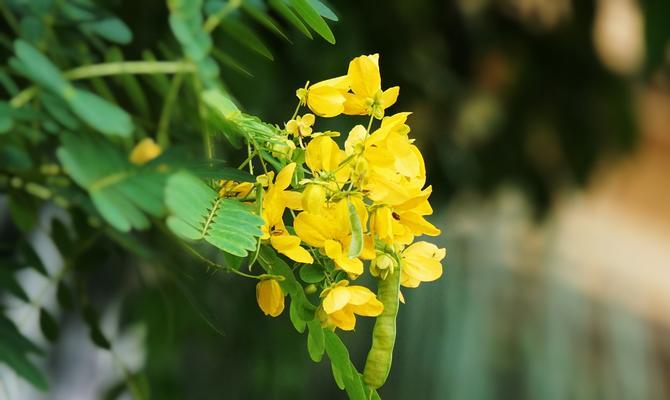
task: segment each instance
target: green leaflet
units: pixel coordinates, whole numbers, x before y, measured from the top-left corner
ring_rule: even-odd
[[[307,0],[289,0],[290,4],[306,23],[328,42],[335,45],[335,37],[327,24],[322,17]]]
[[[222,250],[231,254],[242,257],[246,256],[249,251],[255,250],[258,238],[262,233],[260,228],[264,223],[263,219],[252,212],[252,208],[236,200],[219,198],[218,194],[201,180],[187,172],[179,172],[169,177],[165,190],[165,201],[171,214],[167,221],[169,228],[176,234],[184,239],[197,240],[204,240]]]
[[[57,156],[63,167],[76,183],[88,191],[95,206],[105,220],[117,229],[125,232],[133,228],[142,229],[149,227],[149,220],[146,214],[158,217],[164,215],[163,190],[166,174],[159,171],[159,166],[152,162],[142,166],[132,165],[121,150],[107,142],[88,136],[77,136],[64,133],[61,147],[57,151]]]
[[[66,102],[74,113],[92,127],[101,132],[108,135],[129,136],[132,132],[134,127],[130,117],[123,109],[91,92],[76,88],[64,79],[60,71],[49,59],[28,43],[19,39],[14,42],[14,47],[17,59],[13,59],[11,63],[14,69],[23,74],[36,83],[57,95]]]
[[[311,359],[315,362],[320,362],[324,353],[325,349],[325,338],[324,331],[320,324],[319,320],[312,320],[307,324],[309,328],[307,343],[308,351]]]

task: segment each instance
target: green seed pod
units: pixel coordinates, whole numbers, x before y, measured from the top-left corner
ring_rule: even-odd
[[[396,317],[398,312],[399,304],[400,266],[394,268],[393,272],[388,274],[385,280],[380,279],[378,285],[378,299],[383,303],[384,307],[382,314],[378,316],[373,331],[372,345],[367,358],[363,375],[364,382],[369,386],[375,389],[381,387],[385,382],[390,371],[392,357],[396,334]]]

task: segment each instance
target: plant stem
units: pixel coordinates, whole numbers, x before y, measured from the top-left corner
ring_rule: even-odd
[[[177,72],[173,78],[162,109],[157,129],[157,142],[162,148],[166,148],[169,144],[169,131],[168,131],[171,114],[183,79],[183,74]]]
[[[68,71],[62,75],[67,79],[72,80],[76,80],[107,76],[126,74],[167,74],[190,73],[195,71],[195,66],[188,62],[179,61],[175,62],[169,61],[122,61],[89,65],[78,67]],[[10,105],[14,108],[18,108],[25,104],[33,98],[37,92],[38,87],[34,86],[30,86],[19,93],[9,101]]]
[[[370,118],[367,128],[368,136],[370,133],[370,129],[371,131],[372,124],[374,120],[374,115],[371,115]]]
[[[207,159],[211,160],[213,156],[213,147],[207,123],[207,116],[206,118],[207,111],[200,95],[202,91],[202,84],[197,76],[193,76],[193,81],[194,89],[197,101],[198,112],[201,124],[202,136],[203,143],[205,154]]]
[[[208,33],[212,32],[219,24],[225,17],[238,8],[242,5],[242,0],[231,0],[216,13],[207,18],[204,24],[203,29]]]

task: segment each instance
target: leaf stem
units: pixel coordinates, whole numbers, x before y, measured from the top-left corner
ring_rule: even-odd
[[[77,80],[116,75],[127,74],[167,74],[190,73],[195,71],[195,65],[189,62],[179,61],[123,61],[119,62],[114,62],[88,65],[75,68],[64,73],[63,76],[69,80]],[[14,108],[18,108],[25,104],[33,98],[37,92],[38,86],[30,86],[19,93],[10,100],[10,105]]]
[[[166,148],[170,141],[169,136],[169,124],[172,111],[183,80],[183,74],[177,72],[173,78],[162,109],[157,129],[157,141],[161,148]]]

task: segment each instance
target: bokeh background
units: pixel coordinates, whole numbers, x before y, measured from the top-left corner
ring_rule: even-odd
[[[383,85],[402,87],[395,111],[413,111],[409,124],[426,161],[435,213],[431,220],[444,231],[435,241],[449,250],[442,279],[403,291],[408,303],[400,308],[398,340],[391,377],[380,393],[384,399],[667,399],[670,395],[670,46],[670,2],[650,0],[391,0],[330,2],[340,21],[331,25],[338,42],[333,46],[292,33],[290,44],[264,30],[257,30],[273,55],[272,61],[223,36],[221,43],[238,64],[221,72],[224,80],[245,111],[281,125],[294,111],[296,87],[345,73],[348,60],[361,54],[379,53]],[[286,314],[276,319],[265,318],[256,306],[253,284],[224,275],[206,274],[187,257],[183,260],[187,284],[195,289],[193,298],[170,286],[152,285],[151,265],[126,265],[123,258],[102,254],[90,280],[104,306],[103,327],[114,338],[115,354],[98,350],[87,339],[88,333],[81,320],[60,312],[63,332],[47,360],[54,387],[50,395],[41,394],[4,372],[0,397],[69,399],[128,398],[119,367],[144,371],[154,399],[344,399],[333,382],[326,362],[315,365],[309,360],[304,338],[295,333]],[[171,35],[163,1],[110,1],[116,14],[136,30],[133,43],[124,49],[132,56]],[[356,365],[362,366],[370,341],[371,321],[360,319],[355,334],[343,334]],[[37,231],[34,240],[43,240],[42,257],[57,263],[52,244]],[[346,132],[350,126],[342,122],[321,125]]]

